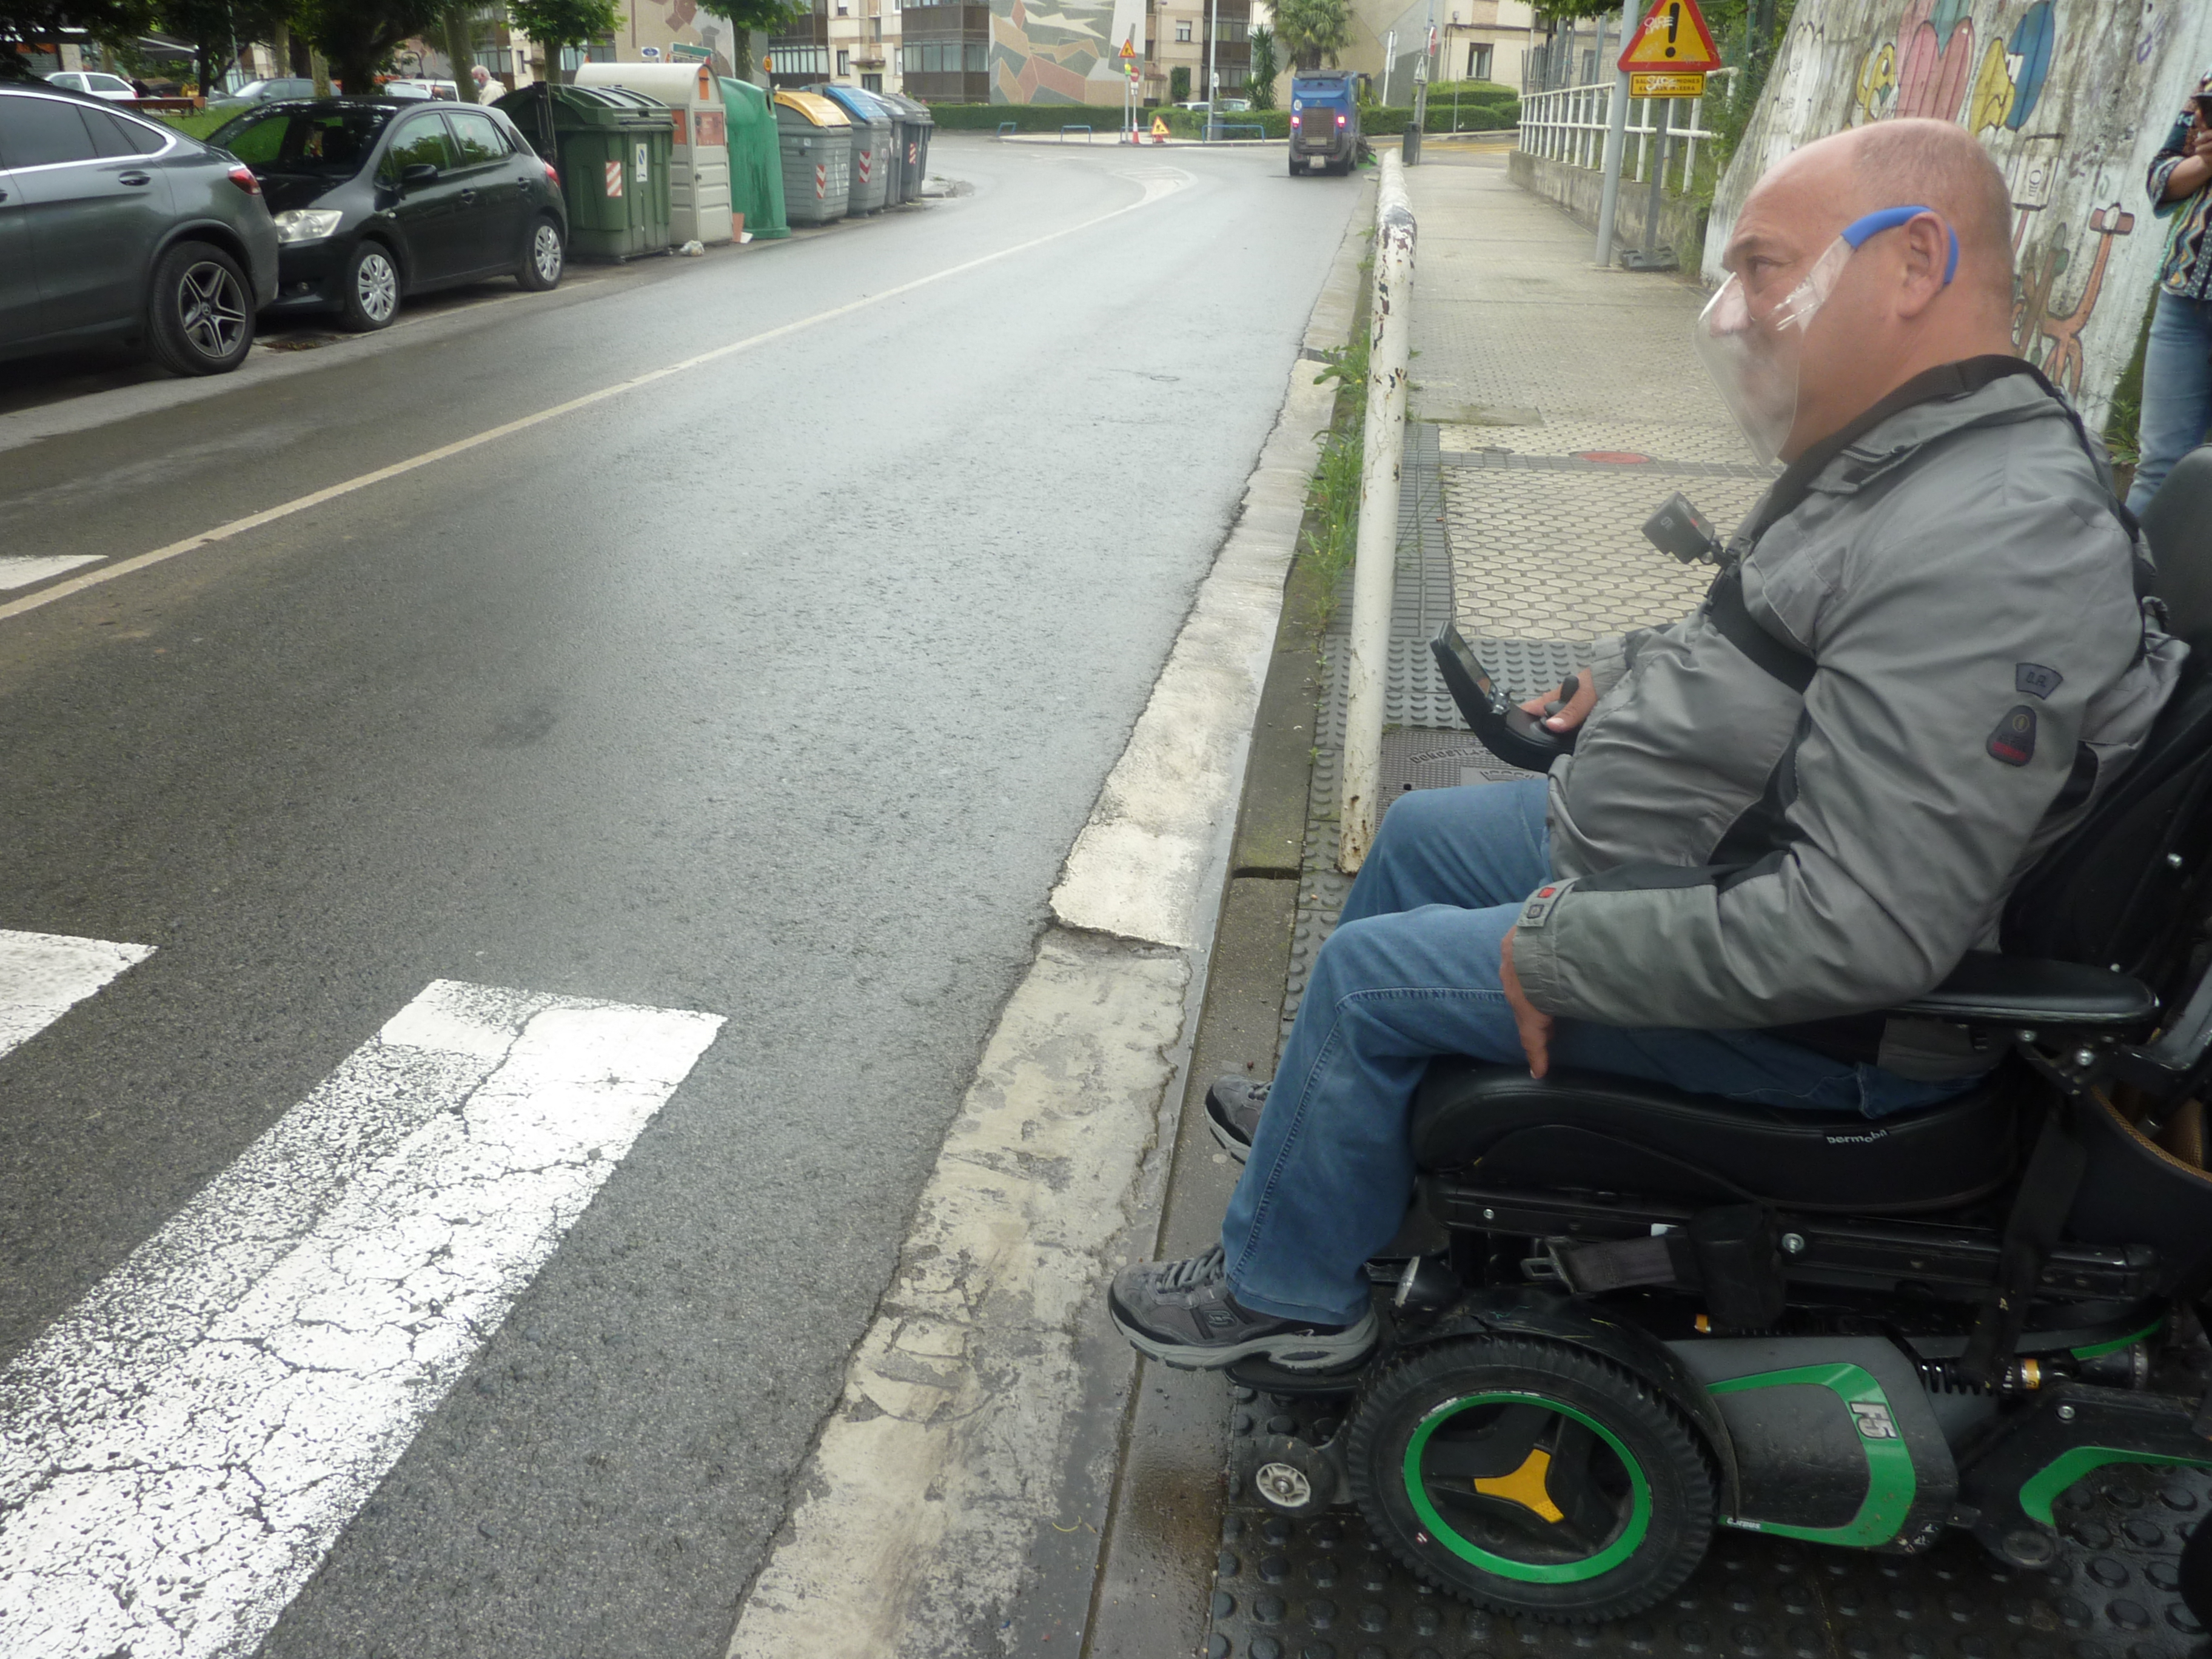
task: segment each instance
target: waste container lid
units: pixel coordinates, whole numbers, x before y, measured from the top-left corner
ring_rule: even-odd
[[[890,121],[895,118],[882,99],[863,89],[832,84],[824,88],[824,94],[848,112],[849,115],[863,122]]]
[[[870,93],[876,100],[890,108],[897,118],[915,125],[933,126],[934,123],[927,106],[902,94],[890,92]]]
[[[785,90],[775,94],[775,103],[781,107],[790,109],[817,127],[850,127],[851,122],[844,110],[828,98],[811,92]]]
[[[552,88],[555,128],[562,131],[608,127],[626,129],[656,125],[672,128],[673,118],[667,106],[654,99],[623,88],[562,85]],[[514,117],[526,133],[534,129],[522,119],[522,112],[541,110],[543,96],[538,84],[516,90],[495,101],[495,106]]]
[[[597,90],[617,88],[644,94],[664,105],[715,103],[720,97],[710,67],[702,62],[659,64],[601,62],[584,64],[577,71],[576,85]]]

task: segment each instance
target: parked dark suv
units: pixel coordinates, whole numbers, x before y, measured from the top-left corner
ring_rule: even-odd
[[[211,136],[258,176],[282,241],[276,311],[337,308],[347,327],[373,331],[391,323],[404,295],[509,273],[526,289],[550,289],[562,276],[568,223],[556,172],[535,154],[503,112],[456,102],[364,98],[282,102],[263,106],[226,124]]]
[[[256,310],[276,293],[277,235],[253,174],[231,157],[162,125],[80,93],[39,85],[0,82],[0,358],[118,338],[140,340],[157,362],[181,374],[210,374],[237,368],[252,347]]]

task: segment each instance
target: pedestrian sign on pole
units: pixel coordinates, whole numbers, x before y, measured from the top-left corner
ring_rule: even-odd
[[[1695,0],[1655,0],[1618,61],[1617,69],[1625,73],[1671,74],[1676,76],[1700,75],[1723,67],[1711,35]],[[1632,92],[1632,95],[1684,95],[1662,93],[1641,94]]]

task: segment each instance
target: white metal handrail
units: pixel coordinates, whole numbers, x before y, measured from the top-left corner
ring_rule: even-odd
[[[1523,95],[1518,148],[1523,152],[1595,172],[1602,169],[1606,134],[1615,82],[1610,78],[1602,82]],[[1703,98],[1680,101],[1669,122],[1668,137],[1686,142],[1680,150],[1684,179],[1693,178],[1698,142],[1711,143],[1717,135],[1703,125]],[[1655,99],[1632,100],[1626,133],[1634,143],[1632,179],[1646,180],[1651,139],[1656,131]]]

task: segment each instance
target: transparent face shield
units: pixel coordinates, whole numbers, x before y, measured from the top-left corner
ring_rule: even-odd
[[[1869,214],[1847,226],[1781,302],[1763,310],[1733,273],[1702,310],[1692,337],[1698,354],[1762,464],[1776,461],[1794,426],[1797,410],[1800,369],[1807,331],[1834,289],[1852,254],[1871,236],[1933,211],[1923,206],[1899,206]],[[1949,231],[1950,248],[1943,283],[1953,281],[1960,258],[1956,231]]]

